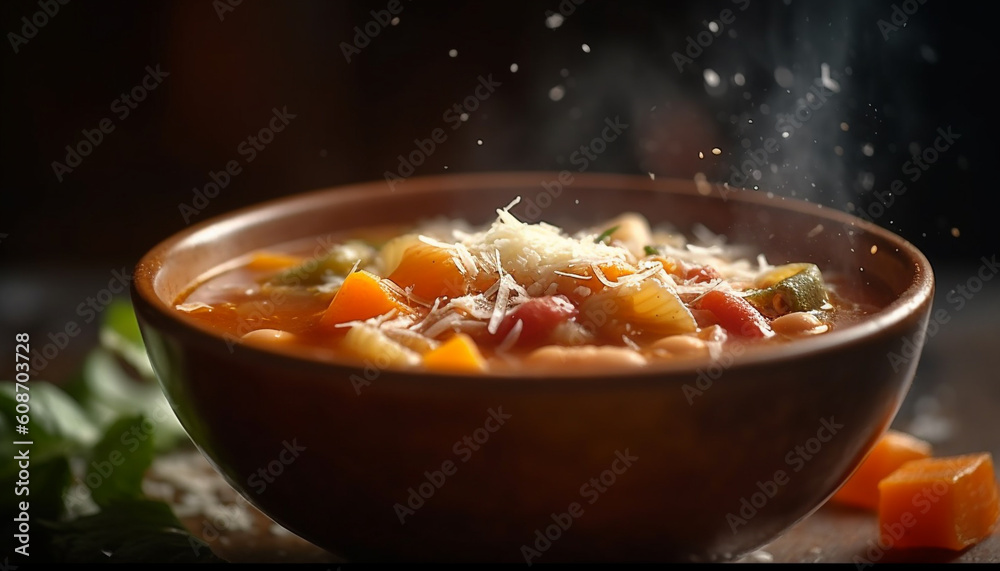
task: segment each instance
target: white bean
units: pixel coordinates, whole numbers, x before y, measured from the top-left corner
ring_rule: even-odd
[[[780,334],[788,336],[793,336],[814,335],[824,333],[829,330],[829,326],[821,322],[818,318],[811,314],[806,312],[793,312],[779,317],[773,320],[771,324],[772,330]]]
[[[685,335],[674,335],[657,340],[650,346],[654,350],[664,351],[671,356],[683,357],[704,355],[708,353],[707,343],[696,337]]]
[[[646,365],[646,359],[634,350],[625,347],[605,346],[591,346],[566,347],[553,345],[543,347],[534,351],[527,356],[527,363],[532,366],[564,370],[568,368],[588,370],[589,369],[629,368],[640,367]]]
[[[296,337],[294,334],[284,331],[273,329],[260,329],[250,332],[242,336],[243,341],[265,345],[286,345],[294,342]]]

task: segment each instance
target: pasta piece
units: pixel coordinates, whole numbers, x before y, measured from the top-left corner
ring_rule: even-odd
[[[669,285],[662,278],[652,277],[645,279],[631,282],[619,287],[591,297],[583,304],[587,307],[580,313],[600,329],[603,325],[602,320],[614,325],[628,324],[630,328],[660,336],[696,332],[697,323],[689,310]]]
[[[419,365],[420,361],[419,354],[388,338],[379,328],[365,324],[359,324],[350,328],[343,340],[341,346],[344,350],[363,360],[371,361],[377,368],[396,367],[413,367]]]

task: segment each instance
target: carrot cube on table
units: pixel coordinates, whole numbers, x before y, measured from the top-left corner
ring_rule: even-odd
[[[991,456],[985,453],[951,457],[916,460],[907,463],[879,483],[879,527],[882,543],[896,547],[934,547],[960,550],[978,542],[991,534],[1000,516],[1000,499]]]
[[[855,472],[833,497],[831,501],[868,509],[875,510],[879,507],[879,482],[891,474],[907,462],[931,457],[931,444],[899,431],[889,430],[879,440]]]

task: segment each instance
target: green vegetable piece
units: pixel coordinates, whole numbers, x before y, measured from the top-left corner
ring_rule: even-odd
[[[827,292],[821,273],[817,266],[813,264],[803,264],[803,269],[792,275],[779,281],[772,286],[762,289],[748,290],[743,297],[760,312],[769,317],[777,317],[788,313],[818,310],[828,305]]]
[[[620,226],[617,225],[607,229],[595,238],[594,242],[599,244],[610,238],[613,233],[618,230]]]
[[[647,246],[644,246],[644,250],[645,254],[651,256],[660,254],[659,253],[659,251],[654,247],[649,245],[645,245]]]
[[[154,452],[152,433],[156,425],[141,415],[122,417],[109,427],[102,438],[92,450],[88,464],[88,473],[84,480],[90,487],[93,479],[100,479],[100,485],[91,487],[91,497],[97,505],[104,508],[118,501],[137,499],[142,497],[142,482],[146,471],[152,463]]]
[[[280,272],[266,281],[267,285],[278,286],[311,286],[324,285],[330,278],[344,277],[356,267],[363,267],[371,263],[377,252],[372,246],[362,241],[352,240],[336,246],[324,257],[310,259],[297,266]]]

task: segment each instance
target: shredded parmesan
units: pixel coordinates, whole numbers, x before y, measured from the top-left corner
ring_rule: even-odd
[[[516,344],[523,329],[523,322],[521,319],[517,319],[510,331],[499,345],[496,350],[499,353],[505,353]]]
[[[586,275],[573,274],[573,273],[556,270],[554,270],[553,273],[561,276],[573,278],[580,280],[588,280],[592,279],[592,276]]]

